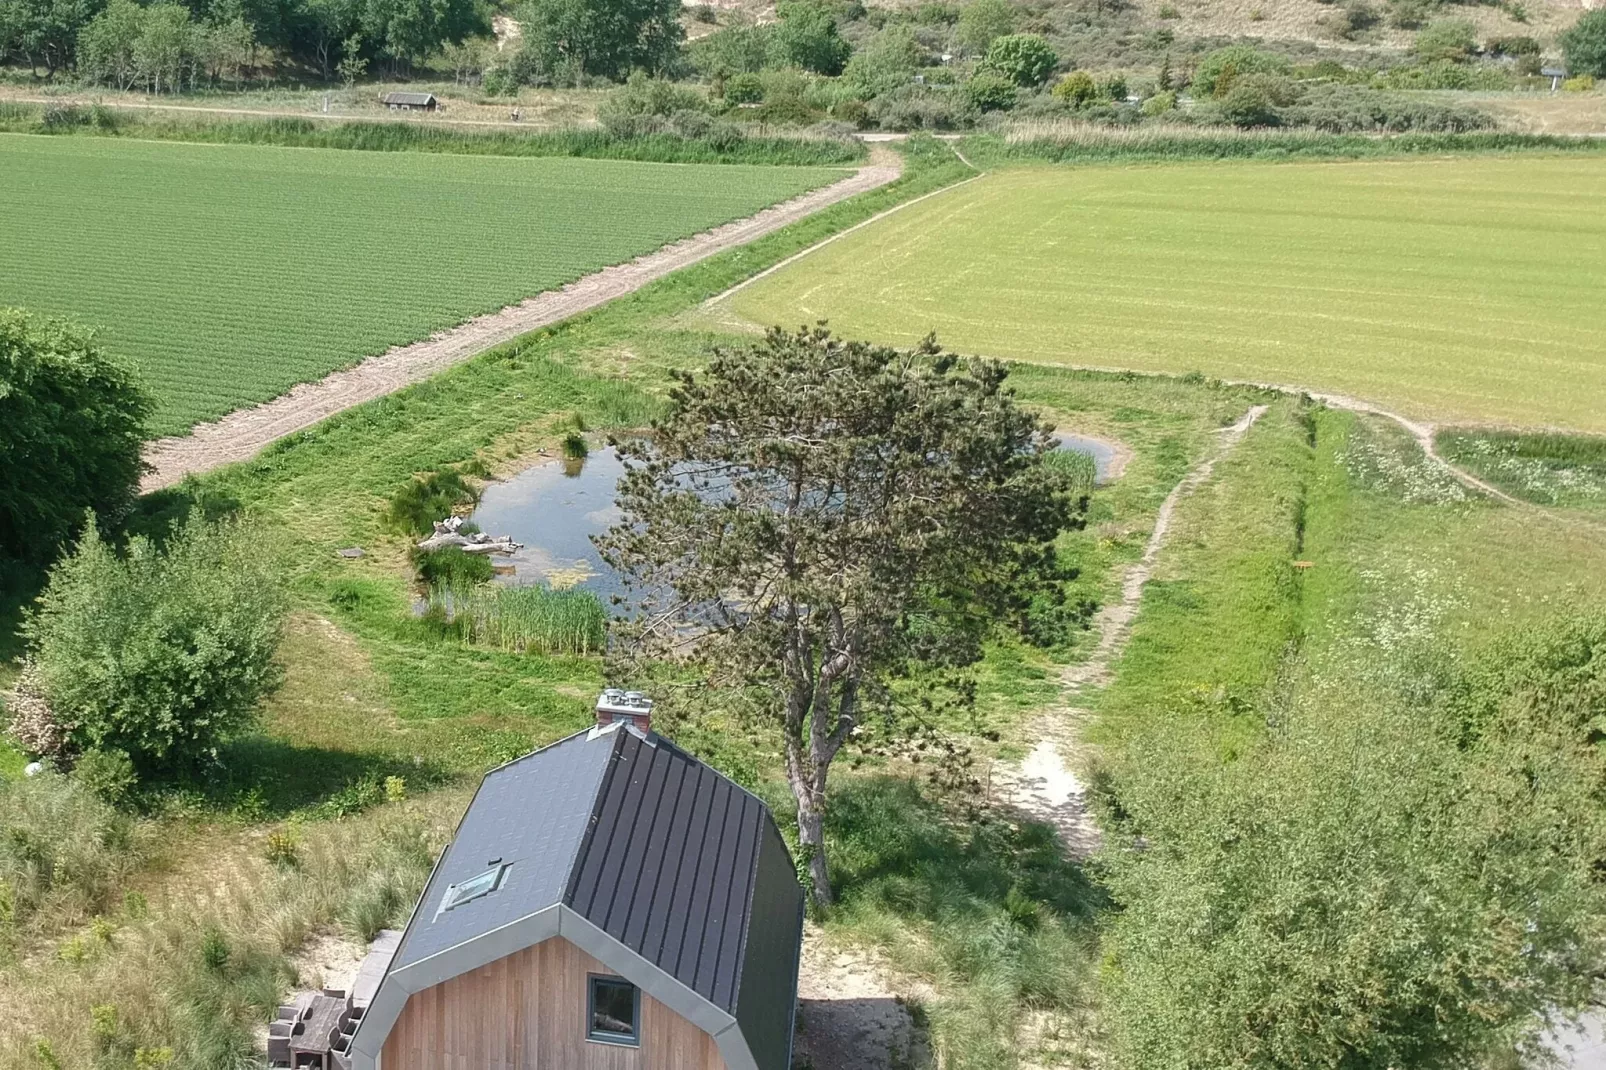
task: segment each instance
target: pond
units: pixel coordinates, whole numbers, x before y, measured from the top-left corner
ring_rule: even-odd
[[[596,449],[582,461],[548,460],[488,486],[471,518],[485,533],[510,536],[524,548],[510,557],[497,557],[498,564],[512,567],[512,572],[501,575],[498,582],[517,584],[542,583],[555,587],[581,586],[593,591],[607,603],[612,596],[626,593],[623,582],[603,561],[590,540],[617,522],[621,514],[614,501],[616,485],[625,468],[614,447]],[[1106,482],[1117,455],[1116,445],[1103,440],[1070,434],[1057,434],[1061,447],[1093,454],[1099,483]]]

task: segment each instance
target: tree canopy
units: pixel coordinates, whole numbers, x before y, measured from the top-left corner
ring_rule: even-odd
[[[81,522],[87,509],[114,520],[127,510],[137,489],[144,424],[152,406],[129,368],[107,356],[89,331],[63,321],[37,317],[18,309],[0,309],[0,557],[46,563]]]
[[[1568,69],[1572,74],[1606,78],[1606,8],[1584,12],[1572,27],[1562,34],[1560,39]]]
[[[800,839],[817,901],[831,899],[821,828],[829,766],[860,723],[873,716],[894,720],[899,701],[915,701],[899,683],[972,663],[997,622],[1020,618],[1054,569],[1054,539],[1077,515],[1069,478],[1042,460],[1055,446],[1047,428],[1013,400],[1002,364],[943,354],[931,340],[910,352],[834,338],[824,327],[790,334],[775,330],[750,347],[716,350],[706,370],[678,373],[666,413],[647,436],[620,446],[628,467],[618,490],[623,519],[599,541],[604,556],[643,596],[642,614],[622,629],[631,652],[679,657],[700,669],[704,680],[778,726],[785,741],[785,767],[798,807]]]
[[[532,53],[546,76],[560,82],[574,82],[586,74],[620,80],[637,68],[653,73],[662,72],[674,62],[684,32],[679,21],[681,7],[678,0],[537,0],[516,9],[523,37],[522,50]]]

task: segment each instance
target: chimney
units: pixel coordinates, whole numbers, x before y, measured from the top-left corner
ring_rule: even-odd
[[[654,702],[641,692],[610,688],[601,693],[596,705],[596,720],[599,728],[620,722],[626,723],[645,735],[651,733],[651,714]]]

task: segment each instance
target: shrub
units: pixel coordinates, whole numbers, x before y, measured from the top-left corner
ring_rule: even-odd
[[[1018,90],[1014,81],[995,71],[983,68],[976,73],[965,83],[964,91],[969,104],[980,112],[1001,111],[1013,108],[1017,101]]]
[[[231,521],[212,526],[197,518],[175,533],[162,548],[136,537],[121,560],[91,526],[75,550],[52,570],[47,588],[22,628],[38,667],[41,688],[77,750],[116,748],[125,751],[141,770],[189,763],[215,754],[217,745],[252,722],[258,701],[277,686],[281,673],[274,660],[286,604],[284,592],[259,535]]]
[[[853,55],[843,72],[843,81],[861,97],[870,98],[911,84],[914,74],[924,65],[924,51],[910,28],[903,25],[894,25],[876,34]]]
[[[1080,106],[1093,100],[1097,95],[1097,88],[1091,76],[1085,71],[1071,71],[1055,85],[1051,91],[1053,96],[1074,106]]]
[[[1172,91],[1167,90],[1156,93],[1144,101],[1141,106],[1142,114],[1148,117],[1158,117],[1173,111],[1177,106],[1177,95]]]
[[[18,309],[0,309],[0,556],[41,563],[50,560],[90,510],[112,522],[124,515],[133,501],[141,469],[139,452],[150,403],[128,368],[112,359],[96,344],[92,333],[59,320],[36,317]]]
[[[1404,132],[1459,133],[1493,128],[1496,124],[1491,116],[1468,107],[1425,100],[1349,85],[1312,85],[1305,88],[1299,101],[1281,115],[1284,123],[1338,133],[1363,132]]]
[[[724,98],[728,103],[735,104],[758,103],[764,98],[763,82],[756,73],[743,72],[732,76],[724,82]]]
[[[961,128],[974,122],[976,114],[962,94],[947,90],[935,90],[926,86],[910,85],[882,94],[868,104],[868,115],[882,128],[892,130],[949,130]]]
[[[1599,78],[1606,78],[1606,8],[1584,12],[1574,25],[1561,35],[1560,42],[1568,68],[1573,75],[1587,75]]]
[[[70,741],[68,731],[54,714],[44,693],[37,665],[31,660],[25,663],[13,690],[5,696],[5,705],[10,715],[9,734],[27,753],[57,762],[66,757]]]
[[[1248,45],[1233,45],[1209,53],[1200,62],[1192,81],[1194,95],[1224,97],[1237,78],[1254,74],[1288,75],[1293,65],[1284,57],[1262,51]]]
[[[1475,26],[1470,20],[1459,18],[1434,19],[1420,31],[1412,45],[1412,52],[1423,62],[1447,61],[1457,63],[1467,62],[1476,51]]]
[[[1226,94],[1219,102],[1220,113],[1227,122],[1243,128],[1279,125],[1280,118],[1278,108],[1291,103],[1294,97],[1292,84],[1285,78],[1276,75],[1256,74],[1235,79]]]
[[[114,749],[87,751],[77,759],[72,770],[72,777],[99,798],[113,806],[125,800],[137,781],[137,775],[132,761],[126,752]]]
[[[1402,29],[1418,29],[1425,25],[1443,6],[1443,0],[1389,0],[1388,19],[1392,26]]]
[[[1594,76],[1585,74],[1565,79],[1561,82],[1560,89],[1569,92],[1591,92],[1595,88],[1596,80]]]
[[[1058,64],[1058,56],[1045,39],[1037,34],[1022,33],[1002,36],[991,43],[982,62],[982,68],[998,72],[1021,87],[1036,87],[1046,82]]]
[[[598,107],[598,120],[608,133],[621,137],[633,137],[659,132],[666,128],[669,117],[682,110],[707,110],[709,105],[706,95],[697,89],[665,80],[649,77],[638,70],[630,76],[626,83],[610,94]]]
[[[1491,55],[1515,57],[1532,55],[1537,57],[1542,51],[1539,41],[1530,36],[1501,36],[1488,39],[1485,45],[1485,52]]]
[[[703,110],[683,109],[672,114],[669,119],[669,127],[676,134],[682,137],[693,139],[706,139],[713,131],[719,122],[713,116]]]

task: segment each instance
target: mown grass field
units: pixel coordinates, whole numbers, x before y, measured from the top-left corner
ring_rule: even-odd
[[[663,165],[584,159],[525,159],[0,135],[0,184],[8,199],[0,220],[0,303],[74,317],[100,329],[107,348],[135,360],[158,404],[151,432],[169,435],[234,408],[276,396],[293,385],[709,228],[841,177],[831,169],[752,166]]]
[[[948,347],[1019,359],[1209,375],[1357,394],[1421,417],[1606,430],[1606,327],[1598,297],[1606,286],[1606,159],[1528,156],[1321,163],[1207,163],[1148,166],[1035,167],[1000,171],[851,235],[731,297],[733,312],[753,322],[795,324],[828,316],[835,328],[856,335],[910,343],[933,329]]]

